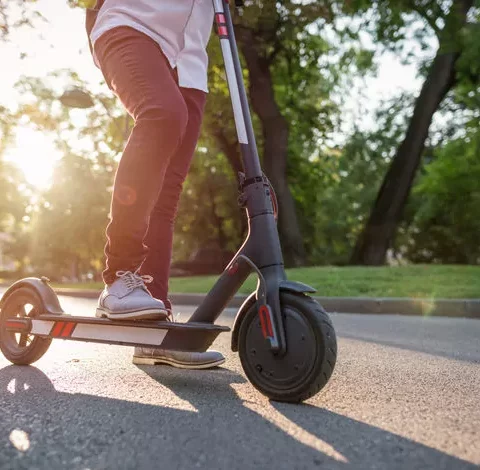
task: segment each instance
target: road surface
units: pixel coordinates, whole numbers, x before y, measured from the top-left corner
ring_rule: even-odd
[[[132,348],[57,341],[34,367],[14,367],[0,356],[0,469],[7,469],[215,469],[321,469],[336,470],[371,469],[434,469],[471,470],[480,468],[480,320],[334,314],[332,318],[339,338],[339,355],[336,369],[326,389],[302,406],[269,402],[246,381],[237,356],[229,351],[229,335],[220,336],[214,346],[227,355],[226,367],[211,371],[184,371],[162,366],[138,367],[131,364]],[[60,301],[65,310],[73,314],[93,312],[95,301],[63,297]],[[228,311],[221,318],[222,323],[231,324],[234,312]],[[188,316],[192,308],[180,308]]]

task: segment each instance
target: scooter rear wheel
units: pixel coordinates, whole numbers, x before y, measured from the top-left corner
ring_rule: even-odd
[[[317,394],[327,383],[333,372],[336,360],[337,348],[335,331],[328,315],[316,301],[306,295],[282,292],[280,298],[285,325],[287,345],[287,352],[282,356],[273,354],[268,343],[263,336],[256,305],[252,306],[245,316],[239,330],[239,353],[242,366],[250,382],[262,393],[273,400],[285,402],[301,402]]]
[[[48,349],[51,343],[51,339],[42,338],[26,333],[17,333],[7,330],[6,325],[6,321],[13,318],[38,317],[43,311],[43,305],[39,295],[32,289],[23,287],[13,291],[4,301],[0,313],[0,349],[6,358],[14,364],[21,365],[28,365],[33,363],[40,359]]]

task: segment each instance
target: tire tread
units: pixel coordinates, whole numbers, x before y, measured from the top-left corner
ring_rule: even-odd
[[[12,351],[1,341],[1,333],[0,336],[0,349],[6,359],[16,365],[29,365],[39,360],[47,351],[51,343],[52,339],[35,337],[30,345],[23,352],[19,354]],[[9,301],[11,302],[15,296],[22,296],[26,297],[30,296],[32,299],[32,305],[41,306],[42,302],[36,291],[27,287],[22,287],[13,291],[6,299],[2,299],[2,303],[3,307],[0,311],[0,325],[3,320],[3,316],[8,306]]]
[[[316,301],[307,295],[288,292],[281,292],[281,304],[293,304],[293,308],[299,309],[298,302],[301,301],[302,313],[312,322],[312,326],[317,332],[321,332],[323,349],[323,356],[320,363],[315,366],[315,375],[299,390],[275,393],[263,389],[255,383],[249,375],[244,363],[242,347],[243,342],[242,337],[245,333],[247,325],[242,324],[240,330],[239,350],[241,362],[245,372],[252,383],[258,390],[271,399],[278,401],[296,403],[304,401],[312,397],[325,387],[333,373],[336,362],[337,354],[337,346],[335,330],[328,314]],[[247,315],[244,321],[251,317],[252,313]]]

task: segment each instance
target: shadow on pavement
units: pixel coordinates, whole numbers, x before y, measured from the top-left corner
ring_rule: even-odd
[[[468,470],[478,469],[475,465],[414,441],[357,420],[345,417],[327,410],[307,405],[300,407],[279,403],[272,403],[272,406],[286,417],[308,432],[327,442],[351,463],[351,467],[339,464],[333,465],[329,464],[326,468],[333,469],[349,468],[362,469],[372,468],[385,469],[443,469]]]
[[[419,468],[473,470],[475,466],[454,457],[380,429],[313,406],[276,404],[260,399],[240,375],[227,369],[190,373],[171,368],[155,367],[141,367],[143,371],[192,406],[188,410],[149,405],[98,396],[58,392],[45,374],[33,367],[9,366],[0,370],[0,468],[71,468],[192,469],[196,468],[225,469],[273,468],[278,469],[359,469],[371,468],[392,469]],[[24,430],[30,437],[30,448],[23,454],[8,441],[13,429]],[[235,387],[245,387],[244,392],[253,393],[254,400],[240,401]]]
[[[242,423],[238,440],[244,442],[244,452],[248,452],[252,458],[269,457],[264,461],[277,468],[294,468],[359,469],[373,468],[390,469],[414,469],[419,468],[471,470],[476,469],[475,465],[400,436],[381,429],[321,408],[309,405],[294,405],[264,401],[260,404],[242,402],[231,387],[221,392],[226,410],[219,412],[225,415],[225,420],[234,426],[233,416],[239,416]],[[215,409],[205,396],[198,394],[199,380],[194,378],[187,382],[180,371],[172,369],[170,374],[166,375],[164,370],[153,367],[140,367],[151,377],[170,389],[177,395],[192,404],[200,412],[215,412]],[[288,427],[293,434],[304,431],[306,435],[298,439],[285,431]],[[266,468],[264,463],[256,461],[260,468]],[[323,448],[325,452],[320,451],[318,447]]]

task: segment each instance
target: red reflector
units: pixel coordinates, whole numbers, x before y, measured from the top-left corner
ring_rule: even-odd
[[[259,311],[260,322],[262,331],[262,333],[265,339],[268,338],[267,327],[267,322],[265,318],[265,315],[264,306],[262,306]]]
[[[74,322],[71,322],[67,323],[61,334],[61,337],[70,337],[75,327],[75,323]]]
[[[259,314],[262,331],[263,335],[265,339],[274,337],[270,311],[268,306],[264,305],[262,305],[259,310]]]
[[[221,36],[228,36],[228,31],[226,26],[219,26],[218,29],[218,34]]]
[[[226,19],[224,14],[222,13],[217,13],[216,16],[216,20],[218,24],[224,24],[226,23]]]
[[[273,329],[271,321],[271,316],[269,311],[267,307],[266,311],[267,325],[267,329],[269,336],[273,338]]]
[[[51,332],[51,336],[57,337],[60,336],[61,331],[65,324],[64,322],[56,322]]]

